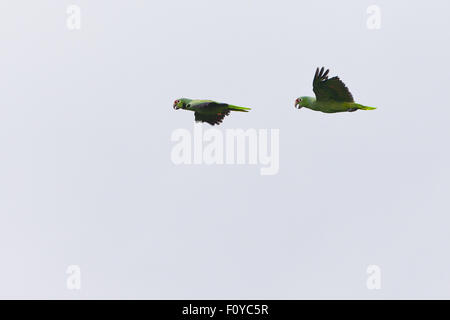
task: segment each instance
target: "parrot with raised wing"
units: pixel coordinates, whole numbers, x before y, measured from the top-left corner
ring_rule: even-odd
[[[173,106],[174,110],[181,109],[194,111],[195,121],[198,122],[205,122],[214,125],[222,123],[225,116],[229,115],[230,111],[247,112],[252,109],[244,107],[241,107],[224,103],[221,103],[210,100],[196,100],[184,98],[181,98],[174,101]]]
[[[315,98],[313,97],[304,96],[300,97],[295,100],[295,107],[299,109],[303,107],[316,111],[320,111],[325,113],[352,112],[359,110],[374,110],[374,107],[370,107],[355,103],[352,95],[347,87],[337,76],[332,78],[328,79],[329,70],[324,71],[323,66],[321,69],[317,68],[315,74],[313,81],[313,90],[315,94]]]

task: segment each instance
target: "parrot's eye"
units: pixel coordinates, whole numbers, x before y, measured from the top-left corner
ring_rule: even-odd
[[[297,102],[301,102],[303,100],[299,98],[298,97]]]

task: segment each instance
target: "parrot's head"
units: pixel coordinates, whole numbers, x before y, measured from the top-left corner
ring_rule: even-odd
[[[305,102],[304,97],[300,97],[300,98],[295,99],[295,107],[298,109],[303,108],[305,105],[304,106]]]
[[[188,99],[181,98],[179,99],[175,100],[173,104],[173,107],[175,110],[180,109],[185,109],[187,104],[188,104],[186,100]]]
[[[309,97],[301,97],[296,99],[295,100],[295,107],[298,109],[300,109],[304,107],[308,108],[310,103],[311,103],[311,98]]]

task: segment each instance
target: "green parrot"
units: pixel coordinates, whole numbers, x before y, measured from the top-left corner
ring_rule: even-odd
[[[317,67],[313,81],[313,90],[316,97],[310,97],[306,96],[297,98],[295,101],[295,107],[299,109],[303,107],[309,108],[309,109],[326,113],[349,112],[353,112],[359,110],[374,110],[374,107],[370,107],[355,103],[352,95],[344,83],[337,77],[328,79],[329,69],[324,72],[324,68],[319,69]]]
[[[221,124],[225,116],[229,115],[230,111],[248,112],[251,108],[240,107],[224,103],[221,103],[210,100],[196,100],[184,98],[181,98],[174,101],[173,107],[175,110],[180,109],[194,111],[195,119],[196,122],[206,122],[212,125]]]

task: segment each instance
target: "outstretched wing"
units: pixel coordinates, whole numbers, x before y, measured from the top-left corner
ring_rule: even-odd
[[[204,113],[197,111],[194,113],[196,122],[206,122],[212,125],[221,124],[226,115],[229,115],[230,111],[226,110],[221,112],[215,113]]]
[[[313,90],[316,96],[317,101],[332,100],[342,102],[354,102],[353,97],[349,90],[343,82],[337,77],[335,77],[328,79],[329,70],[324,71],[323,66],[321,69],[317,68],[316,71],[313,82]]]

